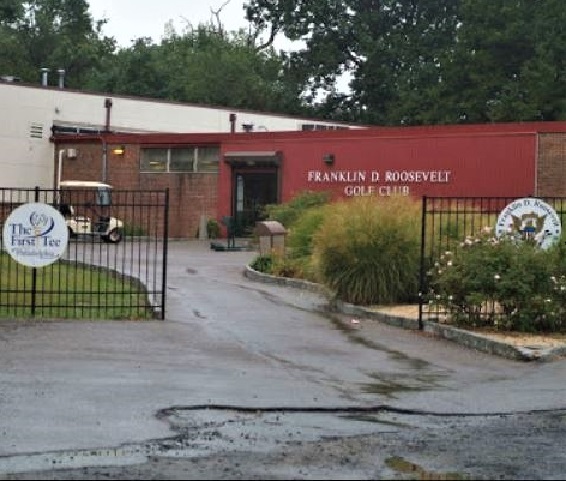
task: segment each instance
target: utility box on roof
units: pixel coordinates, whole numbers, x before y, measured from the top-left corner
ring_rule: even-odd
[[[285,247],[285,239],[287,232],[283,225],[276,221],[262,221],[256,223],[256,232],[259,238],[259,252],[262,256],[271,254],[272,253],[283,254]]]

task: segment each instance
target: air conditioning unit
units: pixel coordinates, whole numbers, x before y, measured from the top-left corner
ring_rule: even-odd
[[[70,149],[67,149],[66,154],[67,158],[72,159],[76,159],[78,154],[77,149],[72,148],[68,148]]]

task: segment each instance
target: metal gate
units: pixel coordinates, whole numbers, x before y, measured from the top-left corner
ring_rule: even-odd
[[[58,210],[65,219],[69,240],[65,251],[56,262],[42,267],[31,267],[15,261],[7,251],[2,234],[0,256],[0,318],[83,319],[165,319],[168,238],[168,212],[169,190],[156,191],[111,190],[92,183],[92,185],[72,185],[59,189],[34,189],[0,188],[0,231],[4,233],[6,221],[15,209],[26,204],[46,204]]]

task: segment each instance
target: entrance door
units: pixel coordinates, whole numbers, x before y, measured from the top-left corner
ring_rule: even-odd
[[[263,207],[268,204],[274,204],[278,202],[278,182],[277,169],[262,169],[262,171],[254,170],[234,170],[234,199],[235,235],[241,237],[247,237],[252,235],[256,222],[266,219]]]

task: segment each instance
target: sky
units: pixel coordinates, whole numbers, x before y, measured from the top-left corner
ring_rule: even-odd
[[[196,26],[200,23],[208,23],[212,21],[216,24],[216,19],[211,10],[217,11],[222,8],[219,17],[225,29],[229,31],[247,28],[247,24],[243,8],[244,0],[87,0],[90,6],[90,12],[95,21],[106,17],[108,21],[103,29],[103,33],[116,39],[120,47],[131,47],[131,41],[141,37],[151,37],[155,43],[160,43],[164,30],[165,24],[172,20],[176,31],[181,34],[189,24]],[[279,44],[278,48],[285,48]]]
[[[173,21],[176,32],[181,34],[189,24],[195,27],[200,23],[217,23],[216,16],[211,12],[220,10],[219,17],[225,30],[232,31],[248,27],[243,6],[246,0],[87,0],[90,7],[90,12],[94,20],[107,19],[107,23],[103,28],[103,34],[115,38],[119,47],[126,48],[132,46],[132,41],[140,37],[151,37],[155,43],[160,43],[164,33],[165,26],[169,21]],[[275,39],[274,46],[277,50],[291,50],[305,47],[302,42],[293,43],[281,35]],[[337,88],[341,91],[348,91],[348,76],[344,76],[338,80]]]

